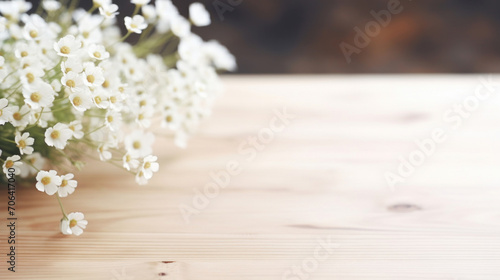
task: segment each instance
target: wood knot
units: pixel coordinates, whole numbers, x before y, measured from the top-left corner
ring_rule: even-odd
[[[420,206],[408,203],[398,203],[400,204],[396,204],[389,206],[388,205],[388,210],[392,212],[403,213],[413,212],[415,211],[422,210],[422,208]]]

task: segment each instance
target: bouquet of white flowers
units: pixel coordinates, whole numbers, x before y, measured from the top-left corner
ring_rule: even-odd
[[[176,145],[184,147],[187,139],[203,119],[209,115],[214,100],[221,88],[216,70],[234,70],[236,66],[234,57],[216,41],[205,42],[191,31],[191,25],[204,26],[210,24],[210,16],[201,3],[193,3],[189,9],[189,20],[181,16],[170,0],[156,0],[154,5],[149,4],[150,0],[130,0],[136,7],[133,14],[124,18],[126,34],[122,36],[117,17],[119,7],[110,0],[94,0],[92,8],[88,11],[78,8],[78,0],[55,1],[43,0],[31,14],[32,4],[23,0],[0,1],[0,137],[0,161],[3,167],[4,179],[13,177],[32,178],[37,190],[57,197],[62,211],[61,233],[80,235],[88,223],[81,212],[66,214],[60,200],[76,191],[77,183],[71,170],[82,168],[85,149],[95,150],[101,160],[124,168],[133,174],[138,184],[145,184],[160,168],[151,148],[156,136],[148,130],[159,125],[172,133]],[[133,45],[125,41],[131,34],[136,37]]]

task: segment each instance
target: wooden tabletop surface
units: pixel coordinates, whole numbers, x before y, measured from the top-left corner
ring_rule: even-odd
[[[500,280],[500,99],[497,87],[491,88],[490,83],[500,79],[496,76],[400,75],[366,76],[224,76],[226,94],[220,98],[212,115],[184,150],[173,146],[170,139],[157,137],[156,148],[161,167],[148,186],[138,186],[131,175],[113,166],[91,160],[83,172],[77,174],[79,185],[74,194],[63,200],[68,212],[83,211],[89,224],[81,237],[60,235],[58,227],[61,216],[56,199],[38,191],[32,186],[18,188],[16,237],[17,241],[16,273],[7,271],[7,193],[0,196],[2,223],[0,233],[0,279],[204,279],[274,279],[278,280],[333,279],[389,279]],[[385,178],[394,174],[399,181],[393,187]],[[440,140],[432,140],[436,131],[441,131]]]

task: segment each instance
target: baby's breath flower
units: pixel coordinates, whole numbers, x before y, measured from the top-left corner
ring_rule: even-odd
[[[112,19],[116,17],[119,13],[118,11],[118,7],[116,4],[112,4],[110,5],[106,5],[99,7],[99,11],[101,15],[108,19]]]
[[[139,167],[140,163],[138,159],[130,154],[128,153],[126,153],[123,157],[123,167],[129,171],[130,171]]]
[[[154,156],[151,155],[144,158],[141,170],[144,174],[142,175],[148,180],[152,178],[153,174],[153,172],[157,172],[159,169],[159,164],[156,162],[158,158],[155,156]]]
[[[131,0],[131,3],[136,5],[141,6],[149,4],[149,2],[152,0]]]
[[[72,173],[59,176],[56,170],[67,163],[76,169],[83,168],[86,149],[97,154],[102,161],[114,161],[121,158],[123,167],[134,174],[138,184],[146,184],[159,169],[158,158],[153,155],[154,130],[154,120],[158,119],[173,137],[176,145],[184,147],[197,126],[210,114],[210,109],[221,88],[217,70],[236,68],[235,59],[226,48],[215,41],[206,42],[200,37],[191,33],[191,25],[202,26],[210,24],[210,16],[202,4],[196,2],[189,7],[190,21],[182,16],[170,0],[136,0],[130,2],[136,5],[134,13],[125,19],[126,34],[122,34],[116,19],[119,7],[110,0],[93,0],[93,7],[89,11],[79,8],[70,11],[61,1],[43,0],[36,13],[27,13],[32,5],[25,0],[0,1],[0,115],[0,160],[5,176],[11,167],[22,177],[35,177],[38,190],[57,197],[63,214],[61,233],[80,235],[87,224],[81,212],[66,214],[60,198],[73,193],[77,184]],[[133,33],[141,33],[138,44],[130,44],[125,40]],[[179,46],[169,54],[166,47],[159,55],[151,52],[164,46],[175,45]],[[47,162],[54,166],[54,170],[44,171]],[[179,38],[170,39],[166,32],[170,32]],[[157,47],[154,41],[156,36],[161,38]]]
[[[171,25],[172,32],[177,36],[181,38],[187,37],[190,33],[190,24],[188,20],[187,20],[183,17],[179,15],[172,19],[170,23]]]
[[[197,26],[206,26],[210,24],[211,22],[210,18],[210,14],[208,12],[205,8],[203,4],[197,2],[193,3],[189,6],[189,11],[190,19],[193,24]]]
[[[61,39],[56,43],[54,43],[54,48],[57,53],[59,56],[68,57],[75,56],[81,48],[82,45],[80,41],[75,38],[75,36],[71,35],[67,35]]]
[[[110,56],[109,52],[106,51],[105,47],[101,45],[93,44],[88,47],[88,53],[91,58],[98,60],[104,60],[109,58]]]
[[[154,142],[155,137],[151,132],[145,133],[143,131],[137,130],[127,136],[124,141],[127,152],[131,155],[135,157],[144,157],[150,155],[152,152],[152,146]]]
[[[112,154],[109,150],[109,146],[105,144],[103,144],[99,146],[97,150],[101,161],[107,161],[111,159],[112,158]]]
[[[25,164],[21,165],[21,170],[20,177],[25,178],[32,175],[37,174],[38,170],[42,169],[45,164],[46,160],[39,152],[35,152],[31,154],[24,157],[24,161],[28,164]]]
[[[9,170],[9,169],[14,168],[15,171],[14,172],[15,175],[19,175],[21,172],[22,161],[21,163],[20,160],[21,159],[19,155],[12,155],[14,156],[7,157],[2,167],[3,169],[3,173],[6,175],[10,173]]]
[[[34,143],[34,138],[28,136],[31,135],[27,132],[23,133],[22,135],[18,132],[15,137],[15,141],[18,148],[19,148],[20,152],[21,155],[26,154],[28,155],[33,153],[34,149],[31,147]]]
[[[60,226],[62,234],[73,234],[77,236],[81,235],[88,224],[88,223],[84,218],[84,214],[80,212],[74,212],[69,214],[61,220],[61,226]]]
[[[36,187],[39,191],[44,192],[45,192],[49,195],[51,195],[55,194],[58,190],[58,189],[62,182],[61,176],[57,176],[57,172],[55,170],[51,170],[49,171],[39,171],[36,177],[37,183],[36,182]]]
[[[23,94],[25,103],[29,105],[33,109],[37,109],[41,107],[46,107],[51,106],[55,98],[55,93],[52,87],[48,84],[41,81],[31,87],[25,87],[23,90]]]
[[[1,98],[0,101],[0,125],[2,125],[4,124],[11,119],[13,112],[13,107],[7,107],[9,103],[7,99],[5,98]]]
[[[61,123],[57,123],[54,127],[51,127],[46,130],[45,135],[45,141],[48,146],[54,147],[58,149],[64,149],[67,144],[67,142],[73,135],[73,131],[65,124]]]
[[[59,2],[60,1],[50,0],[43,0],[42,5],[43,3],[43,8],[47,11],[51,11],[49,12],[55,11],[59,9],[60,9],[61,5]]]
[[[9,117],[9,122],[16,127],[22,127],[26,126],[29,122],[29,115],[30,109],[27,105],[23,105],[20,109],[18,106],[12,106],[12,114],[9,114],[10,118]]]
[[[68,73],[61,78],[61,83],[68,88],[73,92],[79,91],[83,91],[85,88],[85,84],[83,79],[83,75],[80,74],[73,71],[69,71]]]
[[[80,121],[76,120],[69,123],[68,127],[72,132],[72,137],[76,138],[74,139],[79,139],[83,138],[84,134],[82,130],[83,128],[83,127]]]
[[[77,181],[75,180],[71,180],[74,178],[74,174],[70,173],[68,173],[68,174],[60,176],[61,180],[61,184],[60,185],[57,192],[60,197],[66,197],[70,194],[72,194],[77,186]]]
[[[124,18],[125,24],[126,27],[129,32],[138,33],[138,34],[142,33],[142,30],[146,29],[147,25],[143,16],[139,15],[136,15],[132,17],[133,18],[129,17],[128,16]]]

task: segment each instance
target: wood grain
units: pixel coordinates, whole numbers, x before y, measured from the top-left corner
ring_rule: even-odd
[[[129,174],[117,168],[91,160],[85,170],[77,175],[79,185],[75,193],[64,200],[67,211],[83,211],[90,225],[81,237],[63,236],[58,233],[59,210],[55,199],[37,191],[33,186],[19,187],[17,202],[18,228],[17,273],[8,272],[5,261],[7,231],[5,225],[0,225],[1,279],[346,279],[476,279],[481,280],[500,279],[500,127],[500,99],[496,94],[482,103],[457,130],[450,129],[442,116],[447,109],[472,94],[480,82],[478,76],[421,75],[417,76],[232,76],[224,78],[227,93],[219,101],[212,116],[185,150],[174,148],[167,139],[157,139],[156,151],[160,156],[161,170],[147,186],[137,186]],[[415,140],[427,138],[434,128],[445,128],[448,137],[413,175],[395,189],[388,187],[383,175],[398,168],[398,156],[406,156],[416,148]],[[240,163],[242,171],[202,210],[186,223],[179,209],[179,205],[190,205],[196,193],[213,180],[209,173],[225,170],[228,160]],[[252,159],[239,152],[240,145],[252,137],[256,137],[283,108],[296,117]],[[326,239],[333,246],[326,259],[308,263]],[[293,266],[314,265],[314,270],[301,274],[286,274]],[[0,195],[0,205],[7,205],[7,195]],[[2,221],[6,220],[7,212],[1,210]]]

